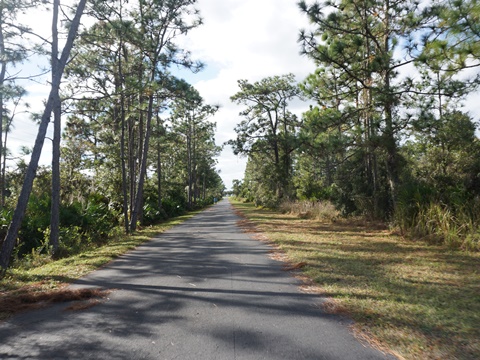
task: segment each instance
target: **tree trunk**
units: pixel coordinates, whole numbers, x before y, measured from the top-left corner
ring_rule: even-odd
[[[206,197],[206,175],[204,170],[203,177],[203,188],[202,190],[203,200],[205,203]]]
[[[129,232],[128,203],[128,184],[126,164],[125,157],[126,157],[125,150],[125,138],[126,134],[125,129],[126,124],[125,117],[125,103],[124,96],[122,90],[121,99],[120,109],[121,117],[121,130],[120,149],[120,153],[122,173],[122,185],[123,205],[124,225],[126,234],[130,233]]]
[[[3,110],[4,104],[4,100],[3,91],[0,90],[0,158],[5,156],[5,150],[3,147],[3,143],[2,139],[3,133],[3,117],[4,113]],[[0,60],[0,87],[4,88],[3,87],[5,79],[6,73],[6,69],[7,65],[5,60]],[[3,26],[0,26],[0,58],[3,59],[5,58],[5,42],[3,30]],[[4,205],[4,193],[5,189],[4,176],[0,180],[1,201],[0,205],[2,209]],[[0,24],[3,24],[3,13],[4,12],[0,11]],[[2,164],[0,164],[0,172],[3,173]]]
[[[147,155],[144,151],[146,131],[145,128],[145,116],[143,108],[140,105],[140,109],[138,129],[138,142],[137,157],[139,160],[139,164],[137,165],[136,172],[138,171],[137,196],[140,194],[140,198],[134,197],[134,210],[136,213],[136,217],[138,222],[142,223],[143,215],[143,184],[141,195],[138,189],[140,189],[140,180],[142,168],[143,160]],[[138,104],[143,104],[145,98],[141,92],[138,96]],[[141,79],[143,74],[142,67],[140,67],[139,74],[139,79]],[[144,182],[144,179],[141,179],[142,183]]]
[[[134,199],[136,179],[135,170],[135,146],[134,142],[135,136],[134,121],[130,115],[127,122],[128,124],[128,152],[129,184],[130,202],[129,200],[130,217],[134,207]],[[129,104],[128,108],[131,109],[131,98],[129,98]]]
[[[50,231],[50,244],[52,247],[52,253],[55,254],[59,248],[60,206],[60,149],[61,127],[61,102],[59,92],[59,88],[54,90],[53,99],[54,129],[52,147],[52,179],[51,208]],[[58,25],[57,27],[60,0],[54,0],[53,7],[52,34],[52,52],[51,56],[52,76],[52,84],[56,82],[55,76],[57,76],[56,70],[58,66]]]
[[[196,130],[195,115],[193,115],[192,128],[192,178],[193,200],[193,204],[197,204],[197,194],[198,190],[197,181],[197,148],[196,135],[197,137]]]
[[[162,209],[162,171],[161,154],[160,133],[160,127],[161,123],[160,122],[160,118],[157,113],[157,127],[159,131],[158,135],[157,152],[157,187],[158,209]]]
[[[2,167],[1,180],[2,185],[0,188],[2,192],[0,196],[1,205],[0,207],[3,208],[5,204],[5,200],[6,194],[5,195],[6,188],[5,183],[6,185],[5,179],[6,181],[6,165],[7,155],[6,151],[7,145],[7,141],[9,129],[11,122],[7,125],[6,130],[4,135],[3,144],[3,149],[2,159],[3,163]]]
[[[124,78],[123,69],[122,54],[124,47],[122,38],[120,38],[120,42],[118,50],[118,78],[116,81],[116,94],[120,93],[120,104],[116,106],[116,117],[120,112],[120,124],[121,128],[120,143],[120,148],[119,152],[121,164],[122,180],[123,213],[124,219],[124,225],[125,233],[128,234],[130,229],[129,230],[128,191],[128,180],[126,164],[125,142],[126,134],[126,104],[124,90]],[[119,107],[120,111],[117,111]]]
[[[130,225],[130,228],[132,232],[136,230],[136,225],[143,203],[143,190],[146,174],[148,159],[149,142],[151,130],[151,123],[153,115],[153,103],[154,97],[153,92],[149,97],[149,102],[148,107],[147,118],[145,128],[145,135],[143,138],[143,147],[141,159],[141,165],[134,207],[132,213]],[[154,70],[152,70],[152,75],[151,80],[153,83],[154,77]]]
[[[37,136],[24,181],[13,216],[0,252],[0,265],[2,269],[2,274],[4,274],[9,265],[10,259],[27,206],[37,169],[47,130],[54,104],[55,95],[59,88],[61,79],[72,48],[80,24],[80,20],[87,0],[80,0],[74,17],[70,27],[66,43],[59,61],[55,76],[55,82],[51,84],[51,89],[41,120]]]
[[[188,206],[190,210],[192,207],[192,159],[191,138],[191,126],[189,123],[187,133],[187,161],[188,183]]]
[[[54,131],[52,147],[52,186],[51,203],[50,238],[50,244],[52,247],[52,252],[54,255],[57,251],[59,246],[60,216],[60,192],[61,188],[60,169],[60,150],[61,128],[61,101],[58,92],[55,95],[53,110],[54,116]]]
[[[124,61],[128,63],[128,51],[123,42],[123,38],[121,35],[118,53],[119,59],[118,67],[119,77],[120,101],[121,131],[120,155],[121,159],[122,176],[123,209],[125,233],[129,234],[129,207],[128,179],[125,143],[127,133],[126,109],[127,105],[124,91],[125,83],[123,68],[122,56],[126,57]],[[121,11],[120,9],[121,22],[122,20],[122,2],[120,2]]]
[[[391,199],[392,211],[395,212],[396,206],[396,201],[398,178],[398,156],[396,143],[394,134],[393,117],[393,101],[391,91],[391,73],[388,65],[386,63],[384,83],[384,93],[386,97],[384,106],[385,116],[385,125],[384,138],[387,155],[387,173]],[[389,47],[390,37],[389,33],[390,27],[390,19],[389,15],[390,7],[390,0],[385,0],[385,35],[383,41],[384,53],[386,57],[389,53]]]

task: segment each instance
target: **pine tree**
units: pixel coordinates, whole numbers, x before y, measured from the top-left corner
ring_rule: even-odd
[[[431,17],[423,14],[418,2],[391,0],[342,0],[308,4],[304,0],[299,4],[302,11],[308,15],[315,29],[312,33],[301,32],[300,40],[305,54],[341,80],[340,92],[335,96],[342,101],[341,109],[344,114],[354,110],[354,115],[358,122],[352,134],[356,132],[364,144],[363,148],[367,177],[371,178],[374,213],[378,213],[379,171],[379,155],[384,159],[386,176],[389,189],[390,209],[386,212],[391,214],[395,207],[402,162],[398,150],[399,133],[406,125],[406,119],[400,116],[399,109],[405,97],[410,92],[410,84],[397,78],[400,69],[415,62],[418,56],[418,38],[431,21]],[[343,115],[345,129],[353,129],[346,123],[352,119]],[[402,56],[397,55],[401,51]]]
[[[233,102],[247,107],[240,114],[244,119],[236,127],[237,138],[228,142],[233,148],[235,154],[241,154],[250,155],[256,152],[264,152],[268,157],[268,162],[272,164],[274,169],[271,174],[275,184],[274,190],[277,199],[287,198],[292,195],[291,185],[293,164],[292,153],[298,146],[296,135],[299,125],[297,117],[288,110],[288,103],[294,99],[300,97],[300,91],[292,74],[280,76],[268,77],[252,84],[245,80],[238,80],[240,91],[230,98]]]

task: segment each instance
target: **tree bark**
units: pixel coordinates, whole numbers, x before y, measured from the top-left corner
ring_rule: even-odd
[[[125,139],[126,133],[125,129],[126,125],[125,116],[126,118],[125,106],[125,102],[124,95],[122,89],[120,109],[121,117],[121,134],[120,149],[120,153],[122,172],[122,183],[123,205],[124,225],[126,234],[130,233],[129,232],[129,222],[128,213],[129,215],[128,206],[128,184],[126,164],[125,156],[126,158],[125,149]]]
[[[130,228],[133,233],[136,229],[137,221],[140,213],[143,202],[143,190],[145,179],[147,167],[148,158],[149,142],[151,130],[151,123],[153,115],[153,104],[154,96],[152,93],[149,98],[147,117],[145,128],[145,135],[143,138],[143,147],[141,161],[141,165],[136,196],[133,210],[131,215]],[[154,79],[154,75],[151,76],[152,83]]]
[[[393,119],[393,105],[391,83],[391,72],[389,66],[386,66],[384,82],[384,92],[387,98],[386,98],[384,106],[385,116],[385,129],[384,133],[385,145],[387,153],[387,174],[390,191],[390,195],[392,206],[392,212],[394,213],[396,209],[397,186],[398,182],[398,155],[394,132]],[[389,52],[390,48],[390,36],[389,32],[390,28],[390,17],[389,13],[390,9],[390,0],[385,0],[385,35],[383,41],[384,53],[386,57]]]
[[[192,172],[192,155],[191,134],[191,127],[190,120],[189,120],[187,132],[187,137],[186,141],[187,141],[187,161],[188,183],[188,206],[190,210],[192,207],[192,177],[193,179]]]
[[[135,143],[134,145],[135,134],[134,121],[132,116],[130,116],[127,121],[128,125],[128,154],[129,176],[129,191],[130,195],[129,204],[130,214],[133,210],[134,206],[134,199],[136,179],[135,170],[136,170],[135,165],[136,164],[135,157]],[[129,102],[128,107],[131,108],[132,99],[129,96]]]
[[[162,165],[161,158],[162,152],[161,154],[160,134],[160,130],[161,122],[160,117],[157,113],[157,128],[159,132],[157,136],[158,136],[157,143],[157,186],[158,210],[162,209]]]
[[[198,189],[197,182],[197,156],[196,127],[195,116],[193,113],[192,120],[192,182],[193,198],[192,203],[195,204],[197,203],[197,193]]]
[[[55,254],[59,248],[60,206],[60,149],[61,127],[61,102],[59,92],[59,88],[54,90],[53,99],[54,129],[52,147],[52,179],[51,208],[50,231],[50,244],[52,247],[52,253]],[[51,56],[52,76],[52,84],[56,83],[55,75],[57,76],[56,70],[58,66],[58,17],[60,0],[54,0],[53,7],[52,34],[52,52]]]
[[[6,168],[7,152],[6,154],[7,142],[8,134],[11,121],[7,125],[5,133],[3,139],[3,152],[2,157],[3,161],[1,177],[1,181],[3,185],[0,188],[2,192],[0,196],[1,208],[2,206],[2,209],[5,204],[6,192],[5,179],[6,181]]]
[[[124,48],[123,40],[121,37],[118,52],[118,74],[117,87],[116,91],[120,93],[120,102],[119,106],[120,110],[121,133],[120,144],[120,155],[122,178],[122,186],[123,208],[124,224],[125,234],[129,233],[129,217],[128,199],[129,201],[128,192],[128,180],[125,148],[126,130],[126,105],[124,89],[124,78],[122,56],[122,52]],[[118,105],[117,107],[117,117],[118,115]]]
[[[2,89],[0,89],[0,158],[5,157],[2,138],[3,134],[3,116],[4,98]],[[0,87],[3,87],[5,80],[6,73],[6,69],[7,65],[5,60],[0,60]],[[0,26],[0,52],[1,59],[5,59],[5,40],[3,31],[3,27]],[[5,186],[4,179],[3,176],[0,180],[1,202],[0,206],[3,208],[4,204],[4,194]],[[3,13],[4,12],[0,11],[0,25],[3,23]],[[2,166],[0,163],[0,172],[3,173]]]

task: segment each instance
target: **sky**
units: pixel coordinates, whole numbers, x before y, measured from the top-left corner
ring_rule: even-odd
[[[217,123],[216,144],[220,145],[237,136],[233,128],[242,120],[238,113],[244,108],[231,102],[229,98],[239,90],[237,82],[240,78],[253,82],[272,76],[293,73],[299,82],[315,70],[314,62],[300,55],[300,46],[297,41],[300,30],[309,26],[308,19],[300,11],[295,0],[197,0],[197,6],[203,19],[203,25],[193,30],[185,37],[179,38],[179,46],[190,51],[194,59],[202,61],[206,68],[198,74],[173,69],[176,75],[183,78],[196,87],[204,99],[206,104],[219,105],[221,109],[210,119]],[[246,157],[235,156],[229,146],[226,146],[219,157],[217,167],[227,189],[231,188],[233,179],[243,179],[246,162]],[[21,114],[15,120],[16,128],[9,136],[9,148],[17,153],[21,145],[33,146],[37,128],[26,115]],[[41,111],[47,94],[46,79],[39,82],[31,82],[27,83],[28,100],[33,110]],[[50,13],[40,14],[36,12],[27,16],[26,21],[32,28],[44,30],[48,37]],[[467,108],[476,118],[480,117],[480,109],[478,105],[478,93],[472,95],[466,100]],[[51,141],[47,140],[44,146],[41,163],[46,165],[50,163]],[[308,108],[308,104],[297,101],[291,105],[290,110],[299,115]]]
[[[219,105],[220,109],[210,120],[217,123],[216,144],[221,145],[227,141],[236,137],[234,126],[242,120],[238,114],[243,108],[232,103],[229,98],[239,90],[237,82],[241,78],[253,83],[266,77],[293,73],[300,82],[314,70],[313,62],[300,55],[300,47],[297,41],[301,29],[308,26],[308,20],[300,11],[296,4],[297,0],[198,0],[196,5],[203,19],[203,25],[193,30],[185,37],[179,38],[179,45],[190,52],[195,60],[201,60],[205,65],[205,69],[198,74],[174,69],[176,75],[183,78],[196,87],[204,99],[206,104]],[[227,189],[231,188],[233,179],[243,179],[246,162],[246,157],[235,156],[229,146],[225,147],[218,159],[217,167]],[[19,114],[15,121],[15,129],[9,136],[9,148],[16,153],[23,144],[32,148],[36,133],[36,127],[26,114]],[[42,111],[43,101],[47,95],[46,79],[38,82],[27,82],[28,100],[34,111]],[[48,37],[50,13],[37,13],[26,16],[26,21],[32,28],[45,31]],[[51,143],[47,138],[40,163],[46,165],[50,163]],[[296,102],[290,110],[299,114],[307,108],[306,103]],[[38,64],[31,64],[34,72],[38,72]]]

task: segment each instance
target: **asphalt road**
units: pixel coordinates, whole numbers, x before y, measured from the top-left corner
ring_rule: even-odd
[[[106,300],[91,308],[77,311],[64,311],[69,304],[60,304],[44,309],[21,314],[0,325],[0,359],[207,359],[283,359],[287,360],[306,359],[386,359],[391,358],[357,341],[348,330],[349,320],[324,313],[319,306],[323,300],[316,295],[302,293],[298,288],[299,282],[288,273],[282,270],[282,264],[268,257],[269,246],[246,235],[235,225],[238,219],[227,200],[214,206],[77,282],[74,287],[98,287],[115,289]]]

